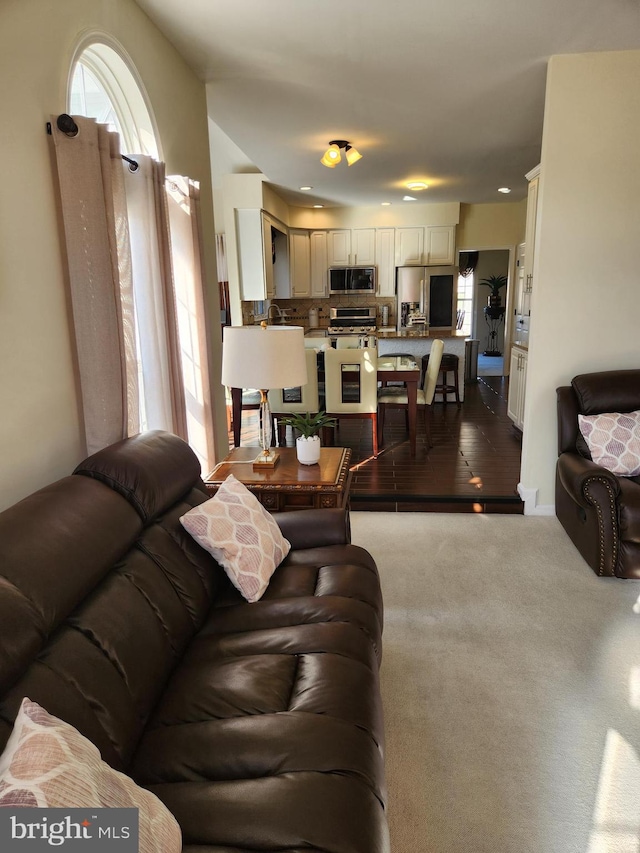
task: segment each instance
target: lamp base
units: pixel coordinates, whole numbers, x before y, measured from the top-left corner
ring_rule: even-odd
[[[266,452],[260,452],[253,462],[252,466],[253,470],[273,469],[280,463],[280,455],[273,449],[271,449]]]

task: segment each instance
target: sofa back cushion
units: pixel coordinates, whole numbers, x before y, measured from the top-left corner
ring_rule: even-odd
[[[146,443],[142,437],[131,442],[132,448],[117,447],[109,468],[109,449],[102,451],[100,476],[70,476],[31,496],[0,515],[0,749],[5,742],[23,697],[27,696],[72,725],[99,747],[104,759],[114,767],[125,770],[150,715],[185,648],[204,621],[220,583],[227,583],[221,568],[185,532],[177,519],[192,507],[208,498],[196,472],[200,467],[178,445],[190,473],[186,478],[181,464],[177,473],[170,457],[174,443],[155,436]],[[136,476],[135,459],[139,450],[142,462]],[[175,474],[178,484],[164,480]],[[152,456],[153,472],[146,470]]]

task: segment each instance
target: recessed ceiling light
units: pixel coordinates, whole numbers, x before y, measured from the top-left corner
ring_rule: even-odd
[[[416,198],[411,196],[405,195],[403,198],[404,201],[413,201],[417,200]]]
[[[507,194],[511,192],[511,189],[507,187],[500,187],[499,189],[498,187],[498,192],[505,194]]]
[[[298,188],[302,191],[309,191],[313,189],[313,187],[309,186],[302,186]]]
[[[314,204],[313,207],[316,208],[322,208],[325,206],[322,204]]]
[[[428,184],[423,181],[411,181],[406,183],[407,188],[413,191],[420,191],[428,188]]]
[[[391,202],[382,202],[381,205],[384,206],[390,206],[391,204]]]

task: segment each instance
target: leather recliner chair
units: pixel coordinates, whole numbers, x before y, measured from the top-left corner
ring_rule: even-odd
[[[640,579],[640,477],[628,477],[617,475],[593,462],[578,425],[578,414],[592,415],[608,412],[624,413],[640,409],[640,370],[618,370],[578,375],[572,379],[571,386],[557,387],[558,429],[558,458],[556,472],[556,515],[571,539],[591,568],[600,576]]]

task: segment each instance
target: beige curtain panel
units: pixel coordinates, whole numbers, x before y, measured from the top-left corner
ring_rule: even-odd
[[[214,466],[209,333],[204,289],[198,184],[186,177],[175,177],[166,182],[164,165],[144,155],[135,155],[136,171],[122,159],[118,136],[89,118],[73,117],[80,131],[73,138],[60,131],[53,116],[51,126],[69,271],[69,288],[75,334],[77,367],[87,452],[92,453],[120,439],[146,429],[166,429],[186,439],[197,452],[206,471]]]
[[[79,129],[77,136],[71,138],[59,131],[52,116],[52,138],[58,179],[68,267],[68,281],[75,337],[76,363],[87,453],[92,453],[125,436],[129,430],[130,407],[137,396],[134,376],[129,373],[127,366],[128,350],[134,348],[135,339],[125,325],[131,321],[131,302],[130,264],[127,254],[127,218],[122,187],[122,163],[117,136],[92,120],[79,117],[75,119]]]

